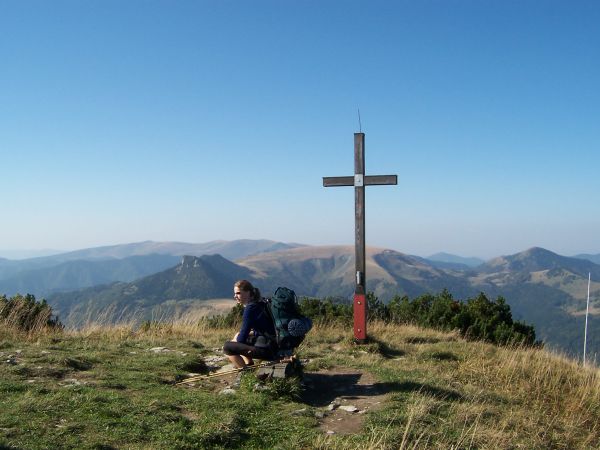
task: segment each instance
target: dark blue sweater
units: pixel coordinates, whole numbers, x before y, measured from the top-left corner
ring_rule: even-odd
[[[275,335],[275,330],[273,322],[265,310],[265,305],[261,302],[253,302],[246,305],[244,309],[241,329],[237,337],[237,342],[245,343],[252,329],[256,335],[263,335],[267,334],[271,335]]]

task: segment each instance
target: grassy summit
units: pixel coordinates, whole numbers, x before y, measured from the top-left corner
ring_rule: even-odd
[[[574,362],[539,349],[503,348],[484,343],[463,341],[458,335],[413,327],[373,323],[369,331],[373,342],[362,347],[352,344],[351,329],[316,326],[299,350],[299,357],[306,359],[304,386],[292,379],[260,386],[252,373],[245,373],[235,394],[219,393],[233,382],[233,377],[216,378],[189,386],[172,386],[174,380],[221,365],[219,349],[225,339],[234,334],[234,329],[209,329],[183,323],[166,323],[135,329],[129,326],[88,327],[84,331],[26,335],[0,328],[0,448],[30,449],[55,448],[137,449],[234,448],[376,448],[587,449],[600,447],[600,374],[597,369],[581,367]],[[356,406],[357,412],[345,411],[342,407]]]

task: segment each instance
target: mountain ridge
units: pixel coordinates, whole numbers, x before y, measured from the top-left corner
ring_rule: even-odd
[[[55,292],[79,289],[118,281],[127,282],[164,270],[178,263],[178,257],[167,255],[150,254],[144,255],[132,256],[116,260],[77,260],[62,262],[55,266],[32,269],[0,281],[0,290],[11,295],[18,293],[32,293],[38,296],[46,296]]]
[[[19,260],[0,260],[0,292],[9,295],[26,292],[39,296],[44,296],[60,290],[67,291],[95,285],[120,281],[132,281],[137,276],[144,276],[174,266],[182,255],[222,254],[226,259],[235,259],[249,255],[302,246],[302,244],[285,243],[263,239],[257,240],[241,239],[233,241],[211,241],[206,243],[194,244],[179,242],[163,242],[147,241],[83,249],[56,255]],[[134,261],[136,257],[141,259],[147,258],[149,262],[146,271],[140,266],[135,274],[124,260]]]
[[[527,270],[531,272],[546,270],[561,269],[568,265],[570,269],[581,276],[591,273],[600,278],[600,266],[590,261],[577,258],[563,256],[539,247],[532,247],[524,251],[513,255],[497,257],[484,263],[479,269],[484,272],[497,271],[500,267],[504,271],[510,271]]]
[[[490,299],[502,295],[511,307],[515,318],[534,324],[540,337],[551,345],[572,353],[579,351],[579,343],[583,338],[581,312],[585,304],[583,295],[587,286],[587,278],[581,275],[583,269],[600,269],[590,262],[558,255],[544,249],[534,248],[512,255],[497,258],[482,266],[481,270],[472,269],[465,271],[442,269],[427,264],[426,260],[387,249],[367,247],[367,291],[371,291],[383,301],[388,301],[395,295],[404,295],[413,298],[426,293],[434,293],[447,289],[457,299],[471,298],[483,291]],[[258,286],[265,295],[281,285],[291,287],[301,296],[350,299],[354,288],[354,248],[350,246],[321,246],[286,249],[251,256],[232,262],[218,255],[200,257],[184,256],[178,266],[130,283],[117,283],[102,289],[96,287],[71,293],[55,294],[47,299],[62,314],[79,305],[79,313],[94,303],[106,307],[112,302],[122,309],[128,307],[146,309],[178,303],[182,308],[214,296],[229,298],[232,284],[237,278],[247,278]],[[591,289],[592,306],[600,304],[600,283],[594,282]],[[593,333],[591,348],[600,350],[600,333]],[[183,277],[181,273],[195,266],[202,268]],[[590,318],[591,329],[600,331],[600,325]]]
[[[69,325],[78,326],[87,318],[104,314],[104,320],[113,321],[118,318],[122,320],[141,319],[149,320],[159,312],[167,316],[172,313],[177,301],[194,301],[231,297],[232,283],[241,278],[252,278],[252,273],[247,269],[237,265],[219,255],[203,255],[199,257],[191,256],[183,256],[180,263],[173,267],[128,283],[118,282],[65,293],[57,293],[47,299],[55,310]]]
[[[588,260],[596,264],[600,264],[600,253],[598,254],[578,254],[573,256],[573,258],[583,259]]]
[[[437,263],[456,264],[461,266],[465,266],[470,268],[478,266],[486,262],[483,259],[475,257],[464,257],[444,252],[439,252],[424,258]]]
[[[122,258],[130,256],[138,256],[152,254],[164,254],[175,256],[213,254],[218,253],[227,258],[238,258],[250,254],[272,251],[277,249],[301,246],[301,244],[290,244],[264,239],[253,240],[249,239],[241,239],[230,241],[220,240],[210,241],[203,243],[190,243],[174,241],[146,241],[89,248],[43,257],[31,258],[38,261],[53,260],[80,260]]]

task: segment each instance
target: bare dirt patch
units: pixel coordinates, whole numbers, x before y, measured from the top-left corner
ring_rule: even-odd
[[[366,413],[382,407],[387,399],[390,389],[387,384],[377,382],[372,374],[360,370],[337,367],[323,372],[305,372],[304,379],[305,389],[302,396],[302,401],[307,404],[316,408],[320,423],[320,428],[325,432],[331,434],[350,434],[359,432],[365,421]],[[324,417],[319,417],[322,413]]]

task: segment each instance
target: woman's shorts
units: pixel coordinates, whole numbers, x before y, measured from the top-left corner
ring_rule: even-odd
[[[223,350],[225,354],[230,356],[237,355],[245,356],[251,358],[267,360],[271,360],[275,359],[275,352],[272,346],[267,346],[249,345],[249,344],[232,341],[226,341],[223,347]],[[256,344],[260,344],[260,342],[256,342]]]

